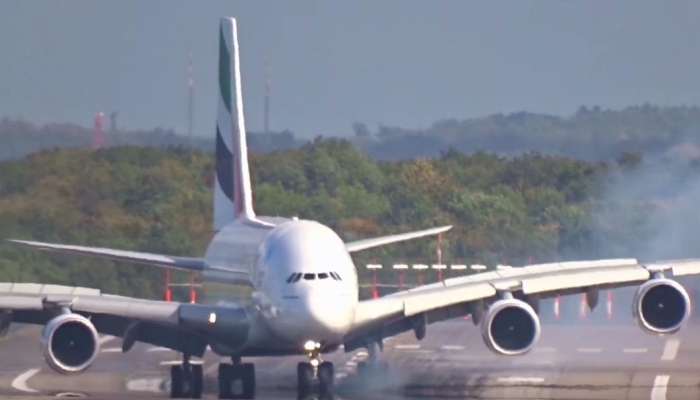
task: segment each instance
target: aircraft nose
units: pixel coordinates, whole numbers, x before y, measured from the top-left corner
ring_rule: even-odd
[[[332,296],[318,294],[309,296],[306,303],[306,311],[309,322],[319,329],[324,331],[325,334],[340,335],[345,334],[351,323],[352,313],[350,302],[345,299]]]

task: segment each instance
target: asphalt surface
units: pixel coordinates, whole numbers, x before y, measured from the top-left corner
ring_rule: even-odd
[[[376,375],[369,381],[359,379],[355,373],[357,363],[367,356],[362,349],[348,354],[340,352],[325,357],[335,363],[339,399],[461,398],[476,399],[700,399],[700,321],[694,320],[677,335],[659,338],[645,334],[628,318],[613,319],[595,318],[580,321],[577,316],[568,321],[545,321],[542,338],[535,350],[522,357],[504,357],[491,354],[484,346],[478,329],[468,320],[461,319],[429,326],[426,340],[417,342],[411,333],[386,341],[384,358],[391,367],[386,374]],[[96,363],[84,374],[68,376],[56,374],[43,361],[39,341],[39,328],[30,327],[13,330],[0,344],[0,398],[45,398],[86,396],[95,399],[143,399],[166,398],[169,362],[178,362],[178,355],[167,350],[139,344],[126,354],[120,353],[120,338],[106,339]],[[296,364],[302,357],[250,359],[256,364],[258,398],[264,400],[295,399]],[[206,398],[216,398],[216,376],[218,357],[209,354],[204,360]]]

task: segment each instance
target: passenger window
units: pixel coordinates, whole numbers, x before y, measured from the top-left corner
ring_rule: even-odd
[[[314,280],[316,278],[316,274],[312,273],[305,273],[303,276],[305,280]]]
[[[318,275],[318,279],[326,279],[328,278],[328,274],[326,273],[319,273]]]

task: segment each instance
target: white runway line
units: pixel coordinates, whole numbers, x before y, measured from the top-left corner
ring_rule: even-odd
[[[441,345],[441,350],[452,351],[460,350],[464,350],[465,348],[464,346],[458,345],[443,345],[442,347]]]
[[[599,348],[579,348],[578,347],[577,352],[582,353],[601,353],[603,349]]]
[[[163,378],[142,378],[140,379],[135,379],[127,381],[127,390],[131,391],[146,392],[160,393],[163,382]]]
[[[167,366],[180,365],[182,364],[182,360],[172,360],[168,361],[164,361],[160,362],[161,367],[162,366]],[[203,361],[199,360],[190,360],[190,364],[195,365],[204,365]]]
[[[346,378],[348,374],[340,372],[335,374],[335,378],[339,380],[342,379]]]
[[[675,338],[667,339],[661,358],[662,361],[671,361],[675,360],[676,356],[677,356],[680,345],[680,340]]]
[[[541,377],[502,377],[497,380],[499,383],[518,384],[531,384],[542,383],[546,380]]]
[[[401,350],[415,350],[420,349],[421,346],[417,344],[402,344],[404,345],[399,344],[394,346],[394,349]]]
[[[98,340],[101,347],[103,345],[110,341],[115,339],[115,336],[109,335],[105,335],[101,337]]]
[[[655,378],[653,387],[651,393],[651,400],[666,400],[667,391],[667,387],[670,379],[670,375],[659,375]]]
[[[21,391],[29,393],[37,393],[38,391],[28,386],[28,380],[38,373],[40,371],[39,367],[34,369],[31,369],[26,371],[18,376],[11,382],[11,386],[15,389]]]
[[[108,347],[110,348],[105,348],[100,351],[103,353],[120,353],[122,352],[122,348],[120,347]]]
[[[624,350],[623,348],[623,353],[634,354],[648,353],[648,348],[625,348]]]
[[[557,349],[553,347],[538,347],[540,348],[536,348],[532,351],[536,352],[541,353],[552,353],[557,352]]]
[[[165,352],[172,351],[171,349],[163,347],[152,347],[148,349],[147,352]]]
[[[357,366],[357,362],[353,361],[348,361],[344,364],[347,366],[348,366],[352,367]]]

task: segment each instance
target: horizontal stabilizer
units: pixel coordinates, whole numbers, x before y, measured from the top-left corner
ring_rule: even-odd
[[[112,260],[129,262],[152,265],[167,268],[184,270],[189,271],[202,271],[208,268],[206,261],[200,258],[179,257],[157,254],[105,248],[46,243],[42,242],[19,240],[9,240],[10,242],[37,249],[53,252],[68,254],[73,254],[103,258]]]
[[[346,243],[345,245],[347,252],[355,252],[399,242],[435,235],[451,230],[452,226],[444,226],[425,230],[392,235],[373,238],[360,240]]]

